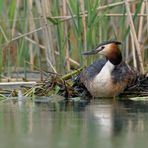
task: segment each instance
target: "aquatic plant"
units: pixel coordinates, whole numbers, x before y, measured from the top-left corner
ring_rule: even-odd
[[[95,47],[99,43],[105,40],[115,39],[123,42],[122,48],[124,57],[127,61],[129,63],[135,67],[143,73],[147,70],[148,55],[147,48],[147,35],[148,31],[147,26],[148,20],[147,1],[139,0],[122,1],[116,0],[112,1],[92,0],[75,0],[77,1],[69,0],[48,0],[40,1],[30,0],[28,1],[24,0],[22,4],[19,0],[13,0],[11,1],[0,1],[0,18],[1,16],[0,25],[0,32],[1,30],[0,38],[1,42],[0,51],[0,72],[6,72],[10,78],[12,70],[18,71],[21,67],[27,70],[38,70],[42,73],[43,70],[58,72],[63,74],[69,71],[73,68],[77,68],[81,66],[86,65],[92,61],[92,58],[84,59],[81,54],[85,50]]]

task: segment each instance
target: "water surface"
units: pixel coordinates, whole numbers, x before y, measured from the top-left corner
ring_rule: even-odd
[[[93,101],[89,104],[85,105],[76,103],[72,105],[73,104],[58,104],[54,105],[44,104],[35,104],[31,103],[18,105],[19,104],[8,103],[0,105],[0,148],[54,148],[120,148],[147,148],[148,142],[148,102],[117,101],[113,100],[96,100],[98,101]]]

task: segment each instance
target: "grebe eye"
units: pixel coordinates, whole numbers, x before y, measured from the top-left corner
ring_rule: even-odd
[[[103,46],[101,47],[102,51],[105,47]]]

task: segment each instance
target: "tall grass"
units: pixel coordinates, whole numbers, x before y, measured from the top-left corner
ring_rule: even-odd
[[[0,0],[0,39],[1,43],[0,48],[0,72],[7,72],[11,77],[11,71],[20,69],[22,68],[32,70],[40,69],[40,71],[44,70],[48,70],[60,73],[65,73],[71,69],[79,67],[91,63],[94,57],[85,58],[82,56],[82,52],[93,48],[103,41],[113,39],[118,40],[123,42],[122,48],[122,52],[127,62],[134,66],[138,67],[140,58],[138,52],[141,52],[142,56],[142,64],[144,64],[145,71],[147,70],[148,56],[148,26],[147,28],[148,21],[147,2],[143,0],[130,0],[129,4],[130,10],[130,15],[132,15],[132,19],[136,33],[137,39],[140,33],[140,40],[136,41],[133,37],[133,32],[129,23],[129,14],[127,14],[127,8],[124,1],[116,0],[74,0],[46,0],[40,3],[35,0],[24,0],[20,2],[20,0],[4,1]],[[138,50],[136,45],[141,46]],[[27,62],[24,68],[24,61]],[[12,40],[16,37],[19,37],[15,40]],[[54,59],[56,59],[56,63],[55,65]],[[13,43],[13,48],[10,47]],[[140,28],[141,33],[138,32]],[[142,8],[144,14],[142,14]]]

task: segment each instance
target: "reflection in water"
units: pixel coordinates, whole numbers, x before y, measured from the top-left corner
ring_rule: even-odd
[[[2,104],[0,107],[0,142],[1,147],[11,148],[12,146],[16,148],[39,148],[43,147],[44,148],[48,147],[55,148],[61,147],[66,148],[80,148],[96,148],[100,147],[115,148],[119,148],[131,147],[135,148],[144,147],[148,144],[147,140],[148,134],[148,103],[144,102],[121,101],[109,100],[96,100],[87,105],[75,103],[73,105],[64,103],[56,104],[21,104],[20,108],[17,104]]]

